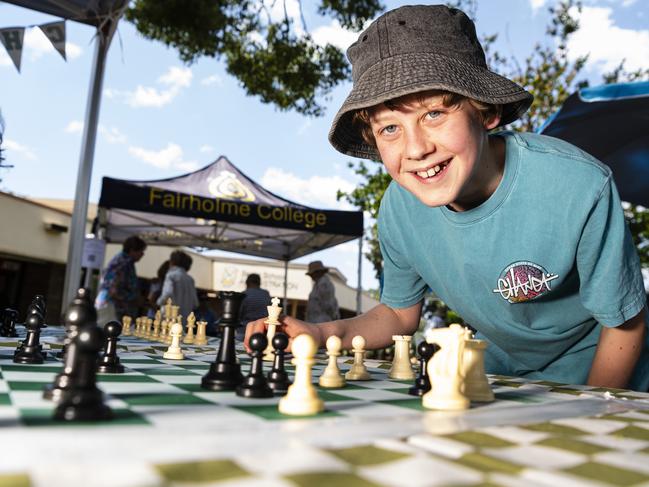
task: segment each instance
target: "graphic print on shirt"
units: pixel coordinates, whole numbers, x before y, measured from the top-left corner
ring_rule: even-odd
[[[559,277],[557,274],[553,274],[548,272],[541,266],[532,262],[524,261],[518,261],[508,266],[501,274],[497,282],[497,286],[492,292],[499,294],[504,299],[511,303],[518,303],[528,301],[547,293],[551,290],[551,282]]]

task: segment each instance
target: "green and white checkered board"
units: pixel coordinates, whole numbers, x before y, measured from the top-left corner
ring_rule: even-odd
[[[490,404],[477,404],[465,412],[424,411],[420,399],[406,394],[410,384],[386,378],[390,363],[372,360],[366,362],[374,380],[351,383],[339,390],[318,390],[326,406],[324,413],[304,419],[281,415],[277,410],[278,399],[244,399],[231,392],[213,392],[200,389],[200,379],[214,359],[218,342],[213,339],[204,347],[185,346],[185,361],[163,360],[164,345],[126,336],[120,340],[120,357],[127,370],[124,374],[100,374],[98,382],[117,418],[109,422],[84,424],[52,422],[53,404],[40,398],[42,389],[60,370],[61,362],[50,355],[43,365],[16,365],[11,359],[17,340],[0,339],[0,487],[7,485],[59,486],[92,485],[129,486],[174,485],[257,486],[314,486],[543,485],[649,485],[649,395],[627,391],[613,391],[501,377],[490,377],[497,400]],[[53,353],[61,348],[51,335],[45,337]],[[314,381],[326,365],[322,358],[314,368]],[[351,366],[352,360],[346,356],[339,361],[343,371]],[[241,354],[242,369],[246,374],[250,360]]]

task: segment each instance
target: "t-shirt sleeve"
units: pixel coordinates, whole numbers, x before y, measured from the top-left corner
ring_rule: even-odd
[[[583,304],[598,322],[607,327],[618,326],[637,315],[644,307],[646,298],[638,255],[625,219],[618,192],[610,176],[604,186],[588,217],[581,236],[577,251],[577,263],[580,280],[580,293]]]
[[[404,308],[414,305],[422,300],[426,290],[427,285],[413,267],[404,251],[399,250],[400,242],[396,242],[392,239],[384,217],[380,215],[378,223],[380,249],[383,259],[383,285],[380,298],[380,302],[394,308]]]

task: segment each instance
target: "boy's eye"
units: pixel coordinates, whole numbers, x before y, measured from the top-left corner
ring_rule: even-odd
[[[396,125],[389,125],[381,129],[381,133],[390,134],[394,133],[395,132],[397,128]]]
[[[440,111],[434,110],[432,111],[427,112],[426,117],[433,119],[437,118],[442,114]]]

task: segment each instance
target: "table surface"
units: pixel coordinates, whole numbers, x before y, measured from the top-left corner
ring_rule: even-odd
[[[465,412],[425,411],[419,398],[407,395],[410,383],[388,379],[389,362],[366,360],[373,381],[349,383],[344,389],[318,389],[326,407],[324,414],[303,418],[284,416],[277,411],[278,397],[267,399],[246,399],[229,392],[214,392],[201,389],[199,381],[215,358],[218,341],[212,338],[207,346],[184,346],[185,361],[162,359],[165,345],[132,337],[121,337],[118,352],[127,370],[122,374],[100,374],[97,381],[116,417],[112,421],[97,423],[62,423],[51,420],[53,403],[42,399],[42,390],[61,369],[61,361],[53,356],[61,347],[61,330],[48,328],[41,340],[51,351],[43,365],[18,365],[11,360],[18,339],[0,338],[0,486],[161,486],[192,485],[260,487],[343,486],[523,485],[528,486],[649,485],[649,394],[552,383],[497,376],[489,376],[497,400],[490,404],[474,404]],[[327,363],[322,357],[313,369],[315,381]],[[339,357],[341,370],[351,368],[351,357]],[[242,371],[247,374],[249,358],[241,353]]]

